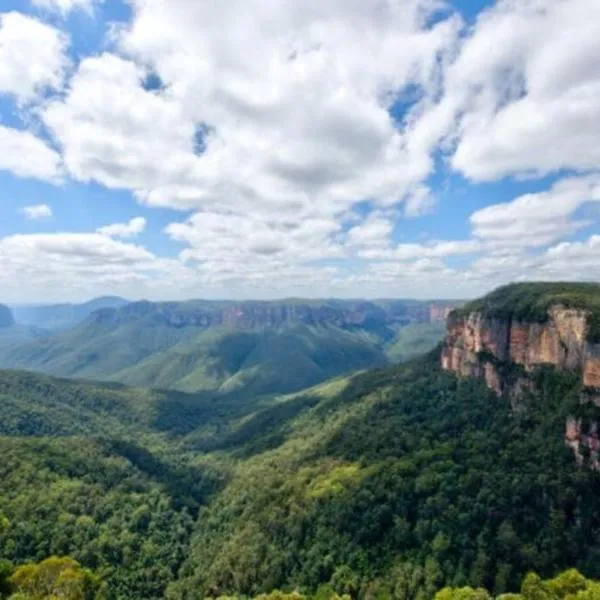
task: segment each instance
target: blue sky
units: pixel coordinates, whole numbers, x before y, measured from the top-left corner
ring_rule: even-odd
[[[446,3],[430,0],[290,0],[232,0],[191,4],[185,0],[0,0],[0,285],[5,303],[78,300],[102,294],[155,299],[203,297],[270,298],[289,296],[390,297],[470,297],[512,280],[598,279],[600,176],[600,41],[593,25],[600,19],[600,7],[595,0],[458,0]]]

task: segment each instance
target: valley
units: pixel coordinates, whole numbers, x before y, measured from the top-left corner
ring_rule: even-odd
[[[290,392],[311,386],[342,373],[381,366],[408,359],[435,346],[443,336],[443,316],[454,304],[441,302],[391,301],[333,301],[231,302],[192,301],[178,303],[125,302],[119,299],[100,299],[78,306],[39,307],[35,313],[23,313],[28,320],[0,328],[0,367],[34,370],[57,376],[116,381],[134,386],[171,389],[192,393],[200,391],[259,395]],[[83,315],[83,319],[68,328],[42,329],[41,325],[55,325],[66,313]]]
[[[187,600],[224,596],[252,597],[278,590],[321,599],[342,597],[426,600],[439,593],[439,600],[473,596],[516,592],[530,570],[548,579],[573,566],[590,578],[600,578],[599,472],[588,438],[581,438],[576,454],[564,435],[568,419],[579,420],[582,437],[600,420],[600,410],[592,400],[581,372],[542,362],[522,371],[513,356],[494,354],[494,338],[477,332],[477,348],[455,328],[463,317],[471,323],[508,298],[526,298],[518,312],[498,312],[488,318],[521,323],[535,313],[537,323],[549,322],[557,307],[566,305],[565,290],[521,285],[509,287],[451,313],[445,343],[401,364],[347,371],[309,387],[290,392],[248,393],[261,387],[252,380],[233,390],[221,385],[193,391],[128,387],[120,383],[66,379],[22,370],[0,370],[0,500],[6,526],[0,536],[0,556],[16,565],[68,554],[104,580],[106,598],[163,598]],[[151,321],[158,331],[145,350],[177,348],[176,333],[186,329],[180,314],[133,305],[129,313],[121,308],[100,310],[73,330],[60,333],[61,346],[45,346],[45,354],[80,340],[96,341],[95,327],[107,327],[106,340],[122,338]],[[273,328],[269,335],[284,335],[289,346],[333,348],[343,338],[342,359],[349,346],[343,335],[370,337],[382,324],[363,321],[361,330],[313,322]],[[502,386],[496,391],[479,370],[451,369],[446,356],[470,351],[469,362],[491,360]],[[588,288],[585,303],[576,305],[585,314],[584,331],[594,332],[596,288]],[[236,336],[266,336],[262,322],[234,329]],[[404,325],[411,344],[419,345],[420,324]],[[214,336],[231,335],[232,324],[219,322]],[[517,390],[509,385],[515,375],[528,378]],[[580,590],[596,584],[577,579]],[[525,578],[522,597],[532,597]],[[578,288],[567,288],[573,299]]]

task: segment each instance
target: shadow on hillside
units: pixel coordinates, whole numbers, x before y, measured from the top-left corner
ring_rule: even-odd
[[[215,471],[209,469],[186,465],[172,465],[156,456],[144,447],[130,441],[111,439],[102,441],[107,451],[117,454],[125,458],[140,471],[161,484],[166,492],[170,496],[173,508],[179,510],[186,508],[195,519],[201,506],[206,504],[210,496],[219,490],[224,484],[224,478]]]
[[[287,439],[292,430],[290,422],[302,413],[318,404],[321,399],[315,396],[300,396],[300,397],[278,403],[255,413],[237,429],[222,439],[216,446],[215,450],[232,450],[235,456],[246,458],[281,446]]]

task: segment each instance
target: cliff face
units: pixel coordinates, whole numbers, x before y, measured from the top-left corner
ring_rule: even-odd
[[[109,325],[117,325],[127,322],[144,319],[154,324],[160,324],[172,327],[205,327],[224,326],[247,330],[267,328],[275,328],[293,325],[318,325],[327,324],[339,327],[383,327],[398,324],[430,322],[430,305],[423,303],[403,303],[399,301],[391,301],[387,303],[340,301],[318,303],[252,302],[228,303],[211,302],[155,303],[143,301],[131,303],[117,309],[109,308],[96,311],[90,317],[91,321]]]
[[[585,387],[600,388],[600,344],[591,344],[587,339],[589,324],[588,313],[583,310],[566,308],[559,305],[549,308],[547,321],[542,323],[510,320],[486,317],[481,312],[474,312],[465,316],[449,317],[448,330],[442,353],[442,368],[456,372],[462,376],[483,377],[490,388],[501,394],[504,389],[504,385],[494,365],[495,361],[516,363],[523,366],[526,371],[532,371],[536,366],[552,365],[558,369],[581,373]]]
[[[475,377],[484,379],[488,387],[499,395],[507,396],[514,407],[519,405],[518,400],[526,389],[533,390],[533,381],[527,377],[527,373],[542,365],[551,365],[560,370],[580,373],[584,387],[581,399],[582,404],[591,401],[600,407],[600,345],[589,342],[590,313],[586,310],[567,308],[557,305],[548,309],[547,320],[543,322],[535,322],[487,317],[481,312],[472,312],[462,316],[450,316],[441,359],[443,369],[453,371],[463,377]],[[585,452],[589,454],[593,468],[600,469],[600,444],[599,425],[597,421],[588,422],[579,417],[569,416],[565,424],[565,442],[573,451],[578,464],[583,464]],[[506,379],[502,374],[502,365],[519,364],[524,368],[525,375]]]

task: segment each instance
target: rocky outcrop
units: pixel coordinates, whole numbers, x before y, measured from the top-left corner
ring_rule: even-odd
[[[581,397],[581,404],[592,402],[600,407],[600,344],[592,344],[588,338],[590,315],[586,310],[567,308],[557,305],[548,309],[547,319],[543,322],[536,322],[488,317],[477,311],[462,315],[450,315],[447,326],[447,333],[442,351],[441,362],[443,369],[453,371],[462,377],[475,377],[483,379],[490,390],[507,398],[513,409],[518,409],[525,390],[534,390],[534,382],[528,376],[537,366],[550,365],[560,370],[578,373],[582,379],[584,390]],[[565,443],[573,450],[578,463],[582,464],[586,453],[594,468],[600,468],[600,440],[598,423],[572,416],[567,419],[565,426]],[[510,365],[521,365],[522,373],[508,377],[504,374]]]
[[[506,387],[497,370],[496,363],[513,363],[522,366],[527,373],[542,365],[551,365],[559,369],[581,373],[585,386],[600,389],[600,345],[588,343],[588,313],[583,310],[566,308],[559,305],[549,308],[546,322],[530,322],[488,317],[479,312],[470,313],[464,316],[449,316],[447,334],[442,352],[442,368],[453,371],[462,376],[483,377],[490,388],[499,393]]]
[[[581,465],[584,461],[584,454],[588,454],[593,467],[597,469],[600,467],[600,460],[599,456],[600,448],[600,438],[598,432],[598,422],[593,422],[589,425],[587,430],[584,430],[583,419],[571,416],[567,418],[565,429],[565,443],[573,450],[577,463]]]

